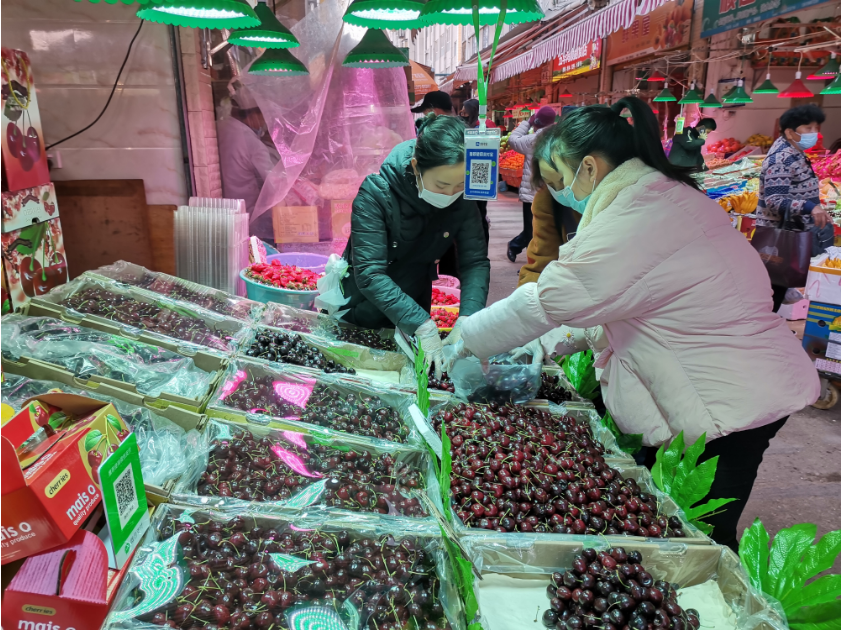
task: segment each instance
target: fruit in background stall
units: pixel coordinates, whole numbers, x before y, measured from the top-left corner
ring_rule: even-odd
[[[708,153],[722,153],[729,154],[741,150],[745,145],[734,138],[726,138],[707,146]]]
[[[842,268],[842,259],[838,258],[827,258],[822,264],[823,267],[838,269]]]
[[[453,295],[445,293],[433,286],[432,293],[432,305],[447,306],[459,305],[460,301],[459,298]]]
[[[285,265],[274,259],[270,264],[262,263],[254,263],[247,268],[246,276],[256,282],[269,285],[288,290],[313,291],[317,290],[317,281],[321,278],[320,274],[292,265]]]
[[[524,155],[510,149],[501,155],[500,168],[516,170],[522,169],[524,164]]]
[[[760,148],[767,149],[773,144],[774,140],[769,136],[762,134],[754,134],[746,140],[746,145],[756,146]]]
[[[458,313],[457,313],[442,309],[432,309],[431,314],[432,319],[434,320],[438,328],[452,328],[455,322],[458,317]]]
[[[839,150],[831,156],[820,158],[814,158],[810,159],[812,167],[818,178],[821,180],[828,178],[839,180],[840,176],[840,152]]]
[[[731,162],[727,160],[714,157],[710,158],[705,160],[708,169],[712,171],[725,166],[730,166]]]
[[[740,214],[748,214],[754,212],[757,206],[758,200],[758,194],[754,192],[745,192],[738,195],[731,195],[726,198],[729,203],[732,210]]]

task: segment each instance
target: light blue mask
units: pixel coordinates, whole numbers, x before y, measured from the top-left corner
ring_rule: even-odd
[[[806,151],[810,149],[816,145],[818,141],[818,133],[805,133],[801,135],[801,139],[796,143],[801,149]]]
[[[551,196],[559,203],[569,207],[578,213],[583,214],[586,208],[589,199],[595,188],[595,179],[591,194],[581,200],[577,200],[572,190],[571,186],[567,186],[559,191],[554,190],[551,186],[548,186]],[[582,164],[581,161],[573,180],[575,182]]]

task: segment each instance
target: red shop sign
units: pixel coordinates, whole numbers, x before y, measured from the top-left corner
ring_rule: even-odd
[[[553,80],[558,80],[562,78],[573,76],[600,68],[601,40],[595,40],[573,49],[561,56],[555,59],[553,65]]]

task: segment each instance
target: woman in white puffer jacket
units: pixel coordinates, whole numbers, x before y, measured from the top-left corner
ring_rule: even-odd
[[[647,104],[631,96],[609,107],[579,108],[541,136],[535,148],[535,162],[555,199],[584,213],[575,238],[559,248],[559,258],[544,269],[536,283],[523,284],[510,297],[465,319],[461,328],[462,354],[469,352],[483,359],[528,343],[531,351],[542,356],[541,344],[533,340],[553,330],[544,340],[545,349],[565,352],[565,343],[576,343],[555,331],[561,325],[582,329],[602,325],[606,346],[597,359],[605,403],[623,433],[643,435],[644,445],[657,446],[683,431],[687,445],[704,433],[708,442],[702,460],[719,454],[718,470],[709,498],[737,498],[711,519],[716,541],[736,548],[736,528],[769,441],[790,415],[817,400],[820,389],[817,372],[783,319],[773,313],[768,275],[758,255],[717,204],[698,191],[686,171],[668,163],[659,141],[657,122]],[[619,115],[626,108],[632,113],[633,125]]]

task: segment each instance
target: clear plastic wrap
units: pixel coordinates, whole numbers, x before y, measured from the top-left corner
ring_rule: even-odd
[[[350,435],[324,431],[316,433],[240,425],[212,418],[203,433],[204,443],[191,453],[188,469],[175,485],[172,496],[174,502],[239,512],[250,505],[264,513],[274,513],[278,509],[323,509],[332,513],[366,515],[399,523],[419,519],[432,519],[418,493],[426,493],[440,510],[439,492],[434,465],[427,451],[394,444],[373,445],[369,440],[357,439]]]
[[[249,322],[258,320],[264,308],[264,304],[166,274],[149,270],[141,266],[121,260],[109,265],[101,267],[91,273],[162,295],[177,301],[194,305],[231,318]]]
[[[63,319],[80,321],[84,318],[100,319],[105,322],[116,322],[120,327],[120,333],[131,338],[136,338],[145,333],[165,347],[185,348],[184,354],[206,349],[227,355],[233,351],[236,340],[245,335],[247,325],[240,321],[225,317],[199,307],[187,306],[165,297],[159,297],[152,293],[125,286],[91,275],[83,275],[69,283],[53,290],[30,303],[30,314],[59,316]]]
[[[198,368],[192,359],[164,349],[47,317],[28,317],[12,315],[3,318],[0,345],[4,357],[15,359],[25,356],[62,367],[80,378],[102,377],[134,385],[139,393],[156,398],[164,393],[196,401],[198,408],[208,393],[217,374]]]
[[[378,630],[386,626],[393,615],[415,603],[418,623],[407,627],[425,628],[425,618],[435,622],[436,629],[465,630],[464,611],[448,558],[437,529],[403,528],[370,521],[336,520],[324,513],[298,512],[269,515],[246,512],[233,519],[231,514],[162,504],[152,518],[152,524],[138,548],[103,627],[129,630],[157,630],[168,619],[178,618],[178,605],[194,601],[198,605],[189,625],[195,628],[210,628],[217,618],[200,619],[206,607],[202,599],[213,593],[211,600],[227,602],[222,593],[231,593],[233,600],[223,613],[240,604],[241,589],[226,588],[236,580],[236,566],[256,566],[256,576],[246,575],[247,588],[260,587],[262,593],[242,607],[248,614],[245,629],[255,628],[261,612],[270,612],[275,628],[334,628],[348,630]],[[220,550],[232,548],[238,533],[257,543],[230,554],[236,565],[228,565],[213,549],[203,553],[200,560],[196,552],[209,542],[214,531],[223,539]],[[367,568],[376,563],[364,554],[369,547],[384,565],[385,577]],[[207,566],[209,570],[191,577],[190,566]],[[267,590],[279,595],[266,598],[261,594]],[[268,623],[261,623],[262,628],[273,627]]]
[[[785,630],[787,626],[780,611],[752,586],[736,555],[729,549],[724,547],[677,544],[652,544],[634,541],[617,543],[627,551],[639,551],[643,557],[642,566],[657,580],[664,580],[684,588],[714,580],[728,605],[735,613],[739,630]],[[512,580],[509,584],[518,586],[506,592],[494,588],[493,597],[512,597],[511,606],[525,606],[527,602],[538,601],[544,606],[537,611],[537,618],[550,606],[545,592],[553,572],[571,569],[573,559],[585,548],[605,549],[615,543],[595,540],[547,540],[540,536],[525,534],[515,541],[492,532],[482,536],[463,538],[462,543],[485,578],[495,574],[509,576]],[[484,590],[493,580],[475,581],[480,608],[481,623],[486,630],[503,630],[496,619],[483,613],[483,601],[490,602]],[[490,603],[495,607],[509,603],[498,601]],[[528,612],[531,621],[536,611],[531,607]],[[701,628],[711,628],[701,617]]]
[[[266,309],[260,320],[263,324],[291,331],[307,333],[325,340],[348,343],[364,346],[376,350],[399,352],[399,348],[395,342],[393,329],[370,330],[340,321],[332,317],[311,311],[306,311],[289,306],[270,302],[266,305]]]
[[[381,443],[397,443],[420,446],[422,439],[410,415],[409,408],[416,401],[413,394],[371,384],[364,384],[328,374],[312,375],[307,371],[279,364],[272,366],[235,359],[228,366],[221,381],[208,406],[208,415],[275,428],[304,429],[315,432],[328,429]]]
[[[395,386],[399,385],[412,386],[415,382],[415,374],[409,361],[403,353],[380,350],[344,342],[334,342],[303,332],[294,333],[284,329],[267,326],[254,326],[237,343],[239,356],[271,364],[288,363],[316,371],[324,371]]]
[[[186,431],[171,421],[142,407],[136,406],[106,395],[72,387],[56,381],[35,380],[4,372],[2,387],[2,402],[19,411],[26,399],[55,390],[86,396],[114,404],[126,424],[135,432],[140,450],[140,459],[144,483],[161,486],[181,476],[187,469],[187,453],[192,452],[200,442],[200,434],[194,430]]]
[[[534,399],[540,387],[542,365],[531,363],[529,357],[517,361],[513,360],[509,353],[493,356],[486,362],[482,362],[476,357],[459,358],[454,361],[448,373],[449,378],[454,383],[456,396],[469,402],[526,403]],[[445,359],[455,352],[454,346],[445,346]]]

